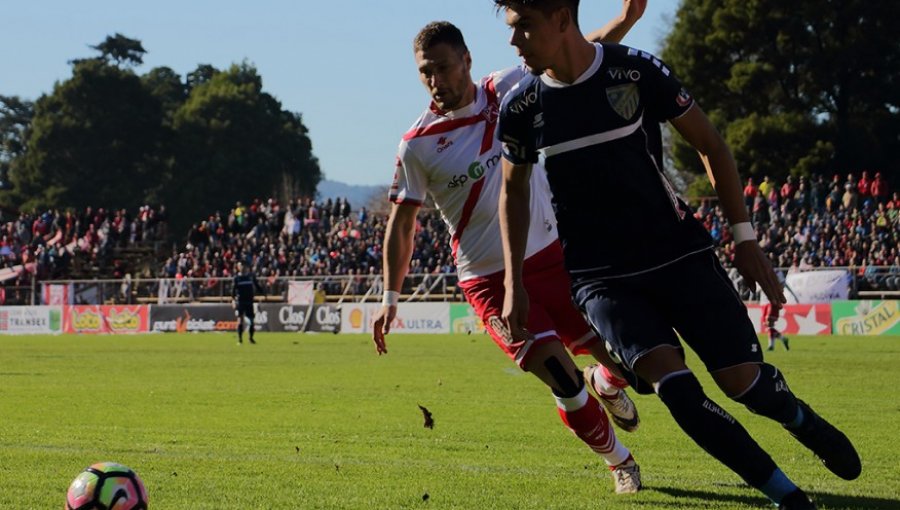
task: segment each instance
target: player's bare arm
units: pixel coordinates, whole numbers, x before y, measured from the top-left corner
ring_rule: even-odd
[[[588,41],[595,42],[619,43],[641,17],[645,11],[647,4],[647,0],[623,0],[622,12],[618,17],[614,18],[601,28],[588,33],[585,37]]]
[[[740,178],[732,154],[721,136],[698,105],[694,104],[684,115],[670,121],[678,131],[698,152],[711,183],[719,198],[719,202],[731,226],[743,223],[749,224],[750,218],[743,201]],[[734,264],[752,289],[757,282],[771,302],[777,307],[786,302],[781,286],[768,258],[763,252],[754,236],[750,239],[736,241]]]
[[[385,291],[399,294],[410,263],[413,249],[416,217],[419,209],[419,205],[403,204],[394,204],[390,213],[386,229],[383,258],[383,274]],[[390,332],[390,325],[396,316],[397,310],[397,303],[383,303],[382,308],[375,317],[373,325],[373,338],[378,354],[387,354],[384,336]]]
[[[499,202],[499,216],[505,263],[505,293],[502,319],[507,322],[510,332],[514,338],[521,339],[528,334],[524,329],[527,323],[529,300],[522,278],[522,270],[527,241],[527,236],[530,220],[530,182],[531,164],[516,165],[503,158],[502,164],[503,180]]]

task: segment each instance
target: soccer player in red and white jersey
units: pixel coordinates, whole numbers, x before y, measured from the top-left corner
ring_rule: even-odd
[[[504,292],[504,263],[497,206],[501,187],[501,145],[494,135],[501,99],[528,71],[524,66],[496,72],[474,84],[470,74],[471,58],[459,29],[448,22],[434,22],[421,29],[413,44],[420,78],[433,101],[401,140],[394,181],[389,197],[393,204],[387,227],[383,265],[386,289],[381,310],[374,321],[373,339],[379,354],[387,353],[385,338],[396,315],[399,295],[411,258],[417,212],[429,194],[450,228],[452,250],[458,267],[460,286],[496,344],[525,371],[532,372],[552,390],[562,422],[589,447],[604,458],[612,473],[617,493],[634,493],[641,488],[640,471],[628,449],[618,440],[599,402],[611,412],[615,422],[628,431],[637,428],[637,410],[622,389],[626,386],[602,343],[573,304],[550,200],[549,186],[543,172],[533,172],[530,225],[524,269],[525,285],[532,299],[528,325],[531,337],[517,342],[501,320]],[[619,41],[643,13],[647,0],[624,0],[622,15],[588,36],[592,40]],[[586,368],[583,377],[566,349],[575,354],[590,354],[603,364]],[[586,390],[585,378],[599,395],[599,401]]]

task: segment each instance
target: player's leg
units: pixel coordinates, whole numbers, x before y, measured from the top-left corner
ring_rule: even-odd
[[[539,305],[530,307],[528,329],[536,333],[533,338],[520,340],[512,338],[500,317],[503,303],[503,288],[502,275],[459,282],[467,299],[483,322],[493,341],[522,369],[526,371],[526,366],[539,373],[539,377],[551,388],[564,424],[593,450],[602,455],[607,463],[613,465],[612,470],[617,492],[634,492],[640,488],[640,473],[630,454],[618,440],[597,400],[587,392],[579,371],[561,344],[547,316]]]
[[[253,303],[248,303],[245,307],[244,315],[248,318],[248,332],[249,340],[250,344],[256,344],[254,337],[255,329],[255,312]]]
[[[859,475],[861,468],[859,458],[852,444],[842,433],[815,414],[809,407],[799,401],[790,390],[783,374],[775,367],[765,363],[753,325],[748,316],[744,305],[715,256],[706,254],[686,260],[676,273],[682,278],[686,278],[702,291],[694,300],[680,300],[670,297],[674,327],[700,357],[723,392],[755,413],[777,421],[814,452],[832,472],[845,479],[854,479]],[[701,316],[702,320],[692,319]]]
[[[683,431],[704,450],[731,469],[749,484],[760,490],[777,503],[797,488],[777,467],[772,459],[752,438],[742,425],[707,395],[694,375],[685,364],[681,347],[667,314],[655,300],[644,295],[644,289],[666,286],[666,282],[649,278],[644,280],[609,282],[583,286],[579,291],[579,301],[585,309],[592,324],[610,344],[614,353],[631,369],[644,380],[652,384],[658,396]]]
[[[636,493],[641,487],[640,470],[629,450],[619,441],[604,411],[597,399],[587,391],[581,372],[559,340],[535,345],[526,359],[523,369],[533,373],[550,388],[557,404],[559,416],[568,429],[592,450],[601,456],[612,472],[616,485],[616,493]]]
[[[243,344],[244,318],[240,304],[238,304],[235,309],[235,313],[237,320],[237,324],[238,344]]]
[[[610,356],[604,343],[587,323],[581,312],[575,305],[571,296],[571,286],[568,274],[565,270],[562,248],[555,243],[527,260],[524,270],[524,283],[533,305],[541,306],[545,310],[564,345],[573,355],[591,355],[602,364],[594,364],[584,368],[583,377],[589,388],[595,392],[617,426],[629,432],[636,430],[639,424],[639,417],[636,406],[626,393],[628,382],[622,378],[619,366]]]

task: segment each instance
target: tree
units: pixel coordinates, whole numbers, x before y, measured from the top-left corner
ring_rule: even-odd
[[[313,195],[321,176],[317,160],[313,155],[311,142],[300,115],[283,109],[277,99],[262,91],[262,80],[254,67],[245,63],[214,74],[191,90],[189,98],[175,114],[174,127],[180,146],[173,180],[164,192],[174,216],[196,220],[215,211],[230,207],[239,200],[277,195],[282,183],[289,182],[296,187],[296,193]]]
[[[175,113],[186,100],[188,90],[186,85],[175,71],[168,67],[158,67],[153,69],[141,77],[141,81],[150,94],[159,100],[163,109],[166,122],[167,125],[171,125]]]
[[[13,166],[17,164],[17,159],[24,155],[27,141],[27,132],[34,114],[34,104],[15,96],[8,96],[0,95],[0,190],[9,188],[9,175]]]
[[[220,72],[220,71],[210,64],[200,64],[194,71],[188,73],[186,83],[188,90],[192,90],[198,86],[210,81],[214,76]]]
[[[861,169],[892,169],[900,163],[900,88],[900,47],[893,39],[900,28],[900,20],[889,3],[864,0],[802,0],[790,3],[776,0],[683,0],[661,56],[669,63],[727,139],[743,174],[781,178],[785,175],[857,171]],[[672,155],[678,167],[702,172],[695,152],[676,136]]]
[[[101,53],[100,59],[110,62],[114,62],[118,67],[123,64],[138,65],[143,64],[143,55],[147,53],[139,40],[129,38],[117,32],[114,36],[107,36],[105,40],[99,44],[91,47]]]
[[[150,94],[133,72],[109,65],[100,60],[88,59],[74,63],[72,78],[57,84],[50,95],[42,96],[36,103],[26,149],[10,176],[15,190],[0,197],[6,203],[26,208],[58,206],[81,207],[100,204],[122,207],[135,207],[154,195],[159,187],[159,173],[153,162],[158,149],[162,123],[162,109],[158,100]]]

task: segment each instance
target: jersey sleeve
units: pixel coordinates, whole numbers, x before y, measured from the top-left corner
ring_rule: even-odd
[[[427,177],[423,166],[404,140],[400,146],[396,160],[394,179],[389,194],[389,200],[394,203],[400,205],[406,204],[419,206],[424,202],[427,191]]]
[[[528,87],[523,88],[520,83],[509,92],[502,102],[497,129],[497,137],[501,143],[503,157],[512,163],[518,165],[538,162],[538,155],[534,137],[532,132],[534,114],[529,107],[535,103],[526,100],[530,94],[538,94]]]
[[[527,68],[522,64],[517,66],[508,68],[491,73],[489,77],[493,82],[498,99],[502,102],[505,97],[517,83],[530,74]]]
[[[645,101],[646,110],[651,117],[661,122],[679,117],[689,110],[694,102],[692,97],[665,63],[650,53],[632,48],[628,48],[628,56],[638,61],[641,74],[640,82],[641,94]]]

